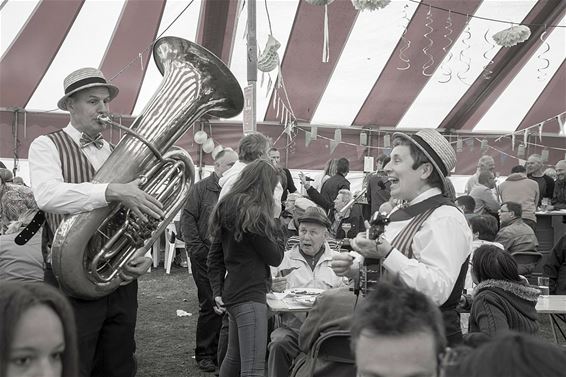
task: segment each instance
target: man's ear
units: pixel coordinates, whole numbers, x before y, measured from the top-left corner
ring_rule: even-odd
[[[67,109],[68,110],[70,111],[74,106],[74,102],[72,97],[67,97],[65,101]]]
[[[426,162],[419,166],[419,168],[423,167],[423,171],[421,175],[421,178],[426,180],[426,179],[432,175],[434,167],[433,167],[432,163],[428,162]]]

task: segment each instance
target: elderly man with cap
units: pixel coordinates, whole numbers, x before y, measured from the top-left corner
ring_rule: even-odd
[[[273,282],[272,290],[279,292],[294,288],[309,288],[328,289],[342,287],[348,283],[345,279],[336,275],[331,268],[332,259],[338,252],[331,249],[326,240],[330,223],[323,209],[311,205],[299,218],[299,243],[285,253],[284,258],[279,267],[272,268]],[[288,376],[293,360],[300,352],[298,341],[300,327],[305,318],[302,314],[284,313],[282,320],[282,325],[274,330],[271,334],[271,341],[269,345],[268,376],[273,377]]]
[[[139,179],[125,184],[115,183],[106,184],[91,182],[95,174],[112,153],[112,147],[101,135],[105,126],[97,119],[101,115],[109,115],[109,103],[118,93],[118,88],[107,81],[100,70],[93,68],[81,68],[68,75],[64,81],[64,95],[58,102],[59,109],[70,112],[70,124],[62,129],[35,139],[29,148],[29,158],[31,185],[38,207],[46,212],[47,225],[44,229],[49,244],[43,244],[46,263],[45,281],[57,285],[50,267],[49,245],[59,225],[65,216],[108,206],[111,202],[119,202],[128,208],[144,223],[150,216],[158,220],[164,216],[161,203],[138,187]],[[137,278],[148,270],[152,259],[144,257],[135,257],[124,266],[123,274],[130,282],[125,281],[119,288],[101,299],[85,300],[69,297],[75,313],[79,342],[80,376],[130,377],[135,374],[135,345],[134,336],[137,313]]]
[[[443,313],[447,337],[452,344],[459,342],[462,336],[459,323],[459,315],[456,309],[464,283],[472,244],[472,235],[464,215],[446,195],[448,191],[446,182],[448,173],[454,168],[456,161],[455,151],[447,140],[435,130],[425,129],[411,136],[400,133],[394,135],[394,147],[391,153],[391,161],[386,165],[385,170],[391,183],[391,195],[404,203],[394,209],[389,215],[390,222],[381,238],[377,240],[368,239],[365,234],[360,233],[352,242],[353,249],[361,253],[364,257],[380,259],[387,274],[399,276],[402,281],[425,294],[438,305]],[[333,262],[333,267],[337,274],[349,274],[352,264],[352,257],[341,254]]]

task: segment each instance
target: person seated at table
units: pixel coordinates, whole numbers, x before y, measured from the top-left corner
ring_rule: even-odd
[[[25,186],[11,185],[5,191],[0,201],[0,215],[2,227],[6,229],[5,233],[0,236],[0,281],[7,280],[12,280],[42,282],[44,277],[43,258],[41,248],[42,232],[37,231],[30,239],[25,238],[26,228],[34,218],[38,209],[31,189]],[[16,240],[20,233],[22,238],[26,240],[25,244],[21,245],[16,244]]]
[[[457,206],[464,214],[468,222],[470,218],[477,215],[474,212],[476,205],[474,198],[468,195],[464,195],[457,198],[456,198],[455,202]]]
[[[293,213],[293,219],[290,224],[293,224],[293,230],[289,229],[287,233],[288,237],[286,241],[285,250],[286,252],[290,250],[295,246],[298,245],[300,240],[298,232],[299,226],[299,218],[304,215],[307,208],[312,207],[318,207],[314,202],[306,198],[301,197],[296,199]],[[339,244],[335,239],[330,236],[328,232],[326,240],[332,250],[337,250]]]
[[[501,243],[509,253],[522,252],[530,252],[537,251],[538,247],[538,240],[532,228],[525,223],[522,218],[522,209],[520,204],[515,202],[503,202],[499,211],[500,228],[494,241]]]
[[[566,353],[558,346],[532,335],[521,333],[509,332],[485,343],[471,352],[456,366],[452,370],[446,377],[484,377],[488,376],[507,377],[540,377],[563,376],[566,363]]]
[[[558,161],[555,167],[556,169],[556,179],[553,194],[551,201],[551,206],[548,207],[549,210],[559,210],[566,209],[566,160]]]
[[[277,267],[272,269],[273,280],[272,285],[273,291],[281,292],[286,289],[299,288],[316,288],[325,290],[344,286],[348,283],[344,278],[336,276],[331,267],[332,258],[337,252],[331,249],[326,240],[328,229],[330,222],[323,210],[314,206],[306,209],[304,213],[299,219],[299,244],[294,246],[291,250],[285,253],[282,263]],[[300,351],[298,344],[299,330],[304,319],[304,314],[283,313],[282,318],[282,324],[271,333],[271,342],[269,343],[268,376],[273,377],[288,376],[293,361]]]
[[[549,291],[551,295],[566,295],[566,235],[561,237],[561,238],[553,248],[549,254],[544,267],[544,275],[549,276]]]
[[[536,288],[530,286],[525,278],[519,275],[517,264],[510,254],[493,245],[484,245],[475,250],[472,262],[472,278],[477,285],[473,291],[469,329],[470,333],[481,332],[490,336],[494,336],[510,330],[534,334],[538,332],[538,319],[536,305],[540,291]]]
[[[351,345],[354,352],[358,376],[437,376],[440,368],[440,361],[447,344],[441,311],[428,297],[398,280],[394,283],[380,282],[355,311],[352,321],[351,336]]]

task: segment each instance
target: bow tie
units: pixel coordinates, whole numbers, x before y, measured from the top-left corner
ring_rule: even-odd
[[[94,145],[97,149],[101,149],[103,146],[103,138],[102,134],[99,133],[95,138],[92,138],[88,135],[86,133],[82,133],[81,139],[80,140],[80,144],[81,148],[84,148],[91,144]]]

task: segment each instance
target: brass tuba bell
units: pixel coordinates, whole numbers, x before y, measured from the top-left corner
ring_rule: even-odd
[[[153,48],[154,59],[163,77],[160,87],[123,137],[107,160],[96,174],[93,183],[126,183],[141,177],[141,188],[161,201],[165,215],[164,220],[141,224],[127,208],[118,203],[113,203],[107,207],[67,217],[60,225],[55,233],[52,248],[52,266],[62,290],[70,296],[86,299],[95,299],[109,294],[123,282],[120,272],[124,265],[136,256],[143,256],[182,207],[194,179],[194,166],[188,152],[171,146],[205,113],[219,117],[232,117],[240,113],[243,107],[243,94],[237,80],[223,62],[205,48],[183,39],[175,37],[165,37],[156,41]],[[99,121],[111,125],[120,126],[106,117],[99,117]]]

